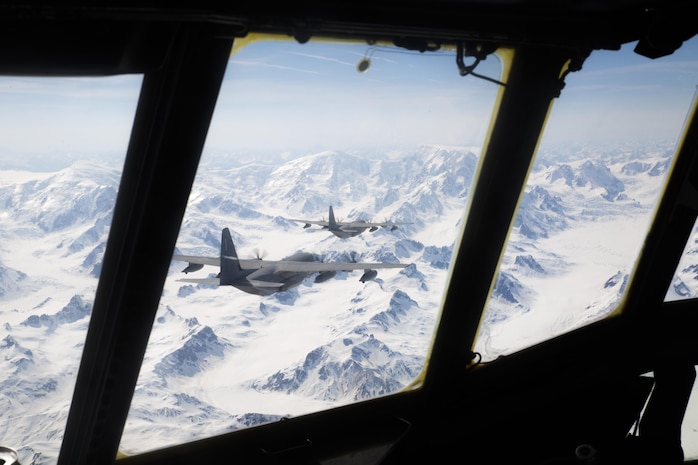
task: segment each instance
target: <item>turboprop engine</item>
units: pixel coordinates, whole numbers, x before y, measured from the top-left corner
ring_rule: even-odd
[[[323,271],[325,272],[320,272],[316,277],[314,281],[316,283],[321,283],[335,277],[336,273],[336,271]]]
[[[366,269],[360,279],[361,282],[365,283],[365,282],[373,280],[377,275],[377,271],[375,270],[370,269]]]
[[[204,265],[202,264],[189,263],[188,265],[182,272],[186,274],[187,273],[197,271],[203,268]]]

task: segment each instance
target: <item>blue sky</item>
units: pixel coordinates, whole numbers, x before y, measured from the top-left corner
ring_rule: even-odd
[[[453,52],[421,53],[363,45],[301,44],[292,41],[249,44],[235,55],[228,70],[205,149],[212,153],[310,153],[322,150],[368,151],[428,144],[479,146],[486,132],[498,85],[472,76],[460,77]],[[595,51],[580,71],[569,75],[561,98],[555,103],[544,141],[554,143],[573,141],[597,142],[643,138],[675,138],[695,93],[698,82],[698,39],[694,38],[672,55],[654,61],[632,54],[633,44],[628,44],[620,51]],[[22,154],[69,159],[87,154],[110,153],[124,156],[141,83],[141,76],[119,76],[104,78],[63,79],[0,77],[0,166],[15,163]],[[499,79],[501,62],[493,55],[479,65],[477,73]],[[365,55],[371,58],[371,67],[364,73],[357,72],[357,64]]]
[[[480,146],[485,135],[497,89],[496,84],[471,76],[463,77],[458,73],[454,52],[430,53],[398,51],[362,46],[340,47],[324,44],[301,44],[289,43],[251,44],[237,53],[230,67],[208,143],[209,148],[238,147],[244,150],[294,150],[298,147],[313,149],[367,150],[373,147],[412,146],[424,143],[452,145]],[[552,143],[579,142],[601,143],[643,139],[675,138],[688,110],[698,83],[698,40],[694,39],[672,55],[654,61],[633,53],[634,43],[624,45],[620,51],[596,51],[586,61],[582,71],[568,75],[562,95],[554,104],[545,141]],[[500,78],[501,64],[495,56],[479,64],[477,72],[493,78]],[[357,71],[357,62],[367,54],[371,57],[371,66],[365,74]]]
[[[120,154],[122,160],[126,151],[142,77],[134,75],[103,78],[56,78],[0,77],[0,167],[22,161],[16,158],[31,155],[52,158],[74,159],[101,153],[111,153]]]
[[[554,105],[544,140],[556,143],[576,142],[611,143],[618,141],[636,141],[664,139],[676,139],[695,95],[698,84],[698,36],[693,38],[672,54],[652,61],[633,52],[635,43],[626,44],[618,51],[595,51],[585,62],[581,71],[569,74],[561,97]]]
[[[424,53],[369,47],[365,45],[341,46],[326,44],[276,42],[268,44],[254,43],[240,50],[231,62],[222,92],[208,144],[213,149],[231,144],[246,150],[359,150],[372,147],[413,146],[423,143],[436,143],[452,145],[479,145],[487,128],[487,119],[497,91],[495,84],[471,77],[465,78],[459,75],[454,53]],[[484,61],[477,71],[499,77],[500,64],[496,57]],[[367,72],[359,73],[356,66],[364,56],[370,56],[371,65]]]

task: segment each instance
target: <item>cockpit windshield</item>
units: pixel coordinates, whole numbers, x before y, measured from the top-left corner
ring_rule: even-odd
[[[635,54],[633,43],[625,44],[620,51],[593,51],[580,71],[568,75],[560,97],[555,101],[521,200],[518,211],[482,323],[475,350],[489,361],[596,321],[620,311],[627,287],[672,166],[684,123],[694,101],[698,63],[695,58],[698,42],[695,38],[674,54],[654,60]],[[682,292],[677,280],[668,294]]]
[[[417,380],[425,364],[481,148],[500,86],[487,80],[460,74],[455,50],[417,51],[374,44],[254,39],[231,56],[181,230],[122,441],[121,451],[130,454],[398,392]],[[494,54],[479,63],[477,72],[500,80],[503,66]]]

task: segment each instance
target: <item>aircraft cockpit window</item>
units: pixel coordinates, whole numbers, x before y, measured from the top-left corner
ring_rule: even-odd
[[[129,455],[398,392],[410,386],[421,375],[430,345],[476,167],[500,85],[476,76],[461,76],[455,50],[416,51],[378,44],[312,41],[302,44],[289,39],[252,41],[243,47],[235,47],[229,63],[185,215],[119,450]],[[502,63],[494,54],[479,62],[476,74],[502,80]]]
[[[653,60],[634,53],[634,43],[625,44],[619,51],[593,51],[580,71],[567,74],[565,87],[554,104],[529,177],[480,329],[475,349],[487,362],[606,317],[619,310],[672,163],[684,122],[693,102],[698,78],[698,38],[694,38],[673,54]],[[680,267],[693,277],[696,271],[687,265]]]
[[[687,242],[670,286],[665,297],[666,302],[697,298],[698,296],[698,258],[696,258],[698,239],[698,221],[691,231],[693,231]]]
[[[0,236],[0,365],[3,374],[0,387],[0,434],[3,446],[12,446],[20,457],[35,457],[37,463],[55,463],[61,444],[81,358],[128,143],[139,94],[142,77],[137,75],[94,78],[0,77],[0,214],[2,225]]]

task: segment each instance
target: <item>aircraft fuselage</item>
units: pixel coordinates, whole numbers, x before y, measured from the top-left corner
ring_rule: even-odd
[[[340,227],[336,228],[329,228],[330,232],[336,236],[340,238],[345,238],[354,237],[360,234],[365,231],[368,227]]]
[[[239,259],[229,229],[224,227],[221,236],[221,251],[219,257],[194,256],[174,254],[173,259],[188,262],[188,266],[183,270],[184,274],[202,269],[204,265],[220,266],[220,271],[216,277],[200,278],[186,278],[179,281],[201,284],[224,286],[232,286],[246,293],[265,296],[296,287],[308,277],[317,273],[315,282],[320,283],[335,277],[338,271],[349,271],[363,269],[364,273],[359,281],[364,282],[372,280],[377,276],[376,268],[405,268],[407,264],[373,263],[324,263],[318,260],[314,254],[306,252],[299,252],[277,261],[259,259]]]
[[[272,266],[258,269],[247,275],[244,279],[231,284],[240,290],[251,294],[260,295],[270,295],[274,293],[287,290],[297,286],[313,273],[309,272],[281,271]],[[294,261],[313,262],[317,261],[314,255],[309,253],[298,253],[285,258],[281,261]],[[281,286],[275,287],[267,287],[255,285],[254,282],[281,283]]]

